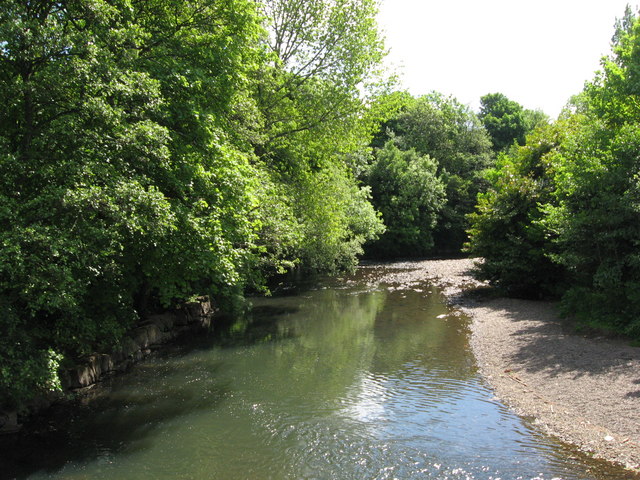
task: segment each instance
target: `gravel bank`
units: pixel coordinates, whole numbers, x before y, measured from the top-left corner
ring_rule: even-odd
[[[522,415],[532,417],[543,430],[600,458],[622,464],[631,469],[640,470],[640,348],[631,347],[622,342],[601,338],[588,338],[568,332],[559,321],[555,303],[498,298],[475,301],[467,292],[483,285],[470,277],[473,260],[457,259],[398,263],[399,270],[394,279],[409,283],[429,279],[441,286],[450,302],[465,311],[472,319],[472,345],[480,368],[501,399]]]

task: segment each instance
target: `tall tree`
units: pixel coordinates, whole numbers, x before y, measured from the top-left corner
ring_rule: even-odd
[[[27,393],[56,384],[56,362],[114,344],[150,303],[167,305],[198,292],[215,294],[238,288],[254,254],[255,228],[252,219],[254,174],[247,156],[232,145],[223,131],[227,117],[232,118],[234,99],[242,89],[251,56],[259,50],[259,23],[252,2],[243,0],[176,2],[161,0],[142,2],[92,0],[88,1],[7,0],[0,9],[0,99],[5,107],[0,113],[0,237],[0,303],[4,309],[0,355],[0,403],[19,402]]]
[[[471,246],[474,253],[486,256],[487,260],[481,270],[485,277],[508,288],[538,292],[561,279],[563,309],[584,325],[640,338],[640,263],[638,259],[640,240],[640,166],[638,152],[640,148],[638,68],[640,64],[640,21],[627,9],[625,17],[617,23],[612,55],[603,59],[602,69],[553,126],[540,130],[528,138],[526,146],[512,149],[501,159],[506,164],[493,178],[492,190],[480,199],[479,211],[473,218]],[[537,155],[526,154],[535,151],[537,145],[549,145]]]
[[[383,224],[371,204],[369,189],[358,184],[345,159],[369,142],[372,122],[367,113],[384,48],[376,30],[374,1],[218,0],[6,0],[0,7],[0,221],[0,330],[7,333],[0,338],[0,404],[18,403],[31,391],[56,385],[57,364],[98,349],[110,347],[146,310],[174,305],[195,294],[210,294],[221,301],[239,295],[247,285],[261,286],[265,275],[303,262],[312,268],[330,270],[354,265],[363,243],[381,233]]]
[[[376,25],[377,4],[376,0],[310,0],[260,0],[268,22],[269,35],[267,43],[272,55],[272,61],[268,69],[260,73],[257,91],[257,100],[264,118],[264,134],[262,147],[274,161],[291,162],[292,155],[297,165],[285,165],[286,168],[314,165],[322,155],[330,156],[351,151],[362,142],[362,116],[366,106],[366,96],[374,93],[375,87],[381,80],[381,63],[384,53],[383,44]],[[284,152],[294,150],[296,154],[287,156]]]
[[[617,23],[612,55],[602,60],[602,71],[586,87],[582,112],[576,115],[583,119],[581,128],[577,129],[566,143],[563,157],[555,163],[557,208],[549,209],[548,224],[558,235],[559,254],[554,258],[571,273],[572,285],[564,298],[565,309],[587,324],[640,337],[640,298],[638,294],[640,283],[640,265],[638,261],[638,247],[640,243],[640,166],[638,154],[640,146],[640,110],[638,102],[638,74],[640,63],[640,20],[627,9],[625,17]]]
[[[494,150],[498,152],[503,151],[515,143],[522,146],[525,142],[525,136],[540,124],[548,123],[548,117],[543,113],[539,111],[526,110],[518,103],[507,98],[503,93],[492,93],[481,97],[481,106],[479,116],[482,123],[488,131],[492,141]]]
[[[266,39],[270,61],[259,70],[255,79],[255,96],[260,116],[252,144],[261,162],[272,173],[270,177],[274,185],[287,184],[286,192],[293,196],[291,203],[293,216],[301,226],[295,251],[303,266],[313,266],[331,270],[338,266],[353,266],[361,248],[354,239],[373,239],[383,227],[375,212],[360,201],[369,198],[346,166],[346,158],[366,146],[372,133],[372,125],[367,111],[381,81],[380,71],[384,50],[376,24],[377,2],[373,0],[311,0],[261,0],[260,4],[267,21],[268,35]],[[349,215],[359,210],[369,228],[367,232],[357,229]],[[349,254],[335,247],[347,237],[352,248]],[[329,184],[343,186],[335,189],[327,188]]]

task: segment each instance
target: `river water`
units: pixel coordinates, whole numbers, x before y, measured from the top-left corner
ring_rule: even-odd
[[[469,345],[468,320],[445,306],[441,296],[430,285],[408,287],[376,284],[375,278],[386,270],[365,266],[349,278],[319,280],[314,287],[272,297],[253,299],[252,312],[232,322],[221,323],[213,332],[172,347],[99,387],[102,394],[44,432],[4,448],[0,477],[40,479],[325,479],[578,480],[623,479],[624,471],[599,463],[544,435],[497,401],[479,373]]]

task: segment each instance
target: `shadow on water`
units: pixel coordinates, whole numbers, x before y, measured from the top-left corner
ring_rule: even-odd
[[[224,384],[212,381],[211,377],[199,378],[191,368],[180,368],[176,365],[145,363],[135,367],[123,377],[108,380],[96,388],[100,390],[92,400],[85,399],[86,405],[76,401],[73,405],[58,405],[25,426],[24,433],[14,436],[0,437],[0,479],[26,478],[37,472],[55,473],[70,462],[83,463],[97,459],[105,455],[128,455],[147,449],[150,445],[150,436],[162,424],[177,421],[182,417],[196,412],[213,408],[224,401],[229,390]],[[199,381],[204,384],[201,390],[207,395],[198,395],[196,391],[163,381],[167,377],[184,377],[186,381]],[[150,376],[157,377],[158,383],[141,380]],[[215,370],[208,366],[210,373],[215,375]],[[116,382],[115,392],[111,390]]]
[[[182,339],[132,369],[127,375],[111,378],[97,388],[95,397],[72,408],[59,407],[42,424],[46,426],[10,439],[0,437],[0,478],[253,478],[338,478],[342,479],[389,478],[481,479],[498,478],[497,471],[524,471],[551,466],[549,471],[571,471],[570,479],[620,479],[624,476],[577,475],[589,461],[539,435],[494,401],[480,380],[469,346],[468,324],[442,304],[441,297],[428,286],[381,288],[372,286],[384,269],[362,269],[351,277],[290,289],[283,284],[272,298],[253,298],[253,309],[242,318],[219,318],[211,332]],[[497,463],[486,467],[484,455]]]
[[[295,306],[276,306],[262,305],[252,308],[246,315],[235,318],[222,316],[216,319],[215,328],[196,336],[185,335],[154,353],[152,358],[134,366],[124,375],[106,379],[85,397],[70,404],[57,405],[30,420],[19,435],[0,436],[0,480],[26,478],[37,472],[55,473],[69,463],[84,463],[98,459],[105,455],[129,455],[148,449],[160,425],[179,421],[183,417],[202,411],[214,409],[225,401],[230,391],[228,382],[221,383],[218,377],[222,363],[213,364],[196,353],[216,348],[240,348],[292,338],[293,333],[278,326],[276,319],[298,312]],[[290,288],[281,292],[282,296],[293,295],[302,290]],[[199,388],[183,388],[183,383],[199,383]],[[189,356],[188,361],[179,361],[183,356]],[[156,378],[157,382],[149,382],[148,378]]]

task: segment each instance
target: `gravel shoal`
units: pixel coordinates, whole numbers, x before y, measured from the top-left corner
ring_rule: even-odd
[[[440,286],[449,302],[470,316],[472,332],[471,343],[482,373],[493,387],[498,397],[521,415],[531,417],[546,432],[576,446],[598,458],[621,464],[636,471],[640,470],[640,348],[632,347],[623,341],[582,336],[573,333],[559,320],[556,303],[476,296],[469,292],[485,285],[471,277],[474,260],[457,259],[398,263],[390,281],[408,283],[430,280]]]

